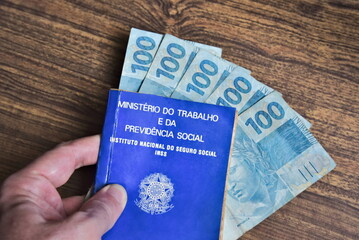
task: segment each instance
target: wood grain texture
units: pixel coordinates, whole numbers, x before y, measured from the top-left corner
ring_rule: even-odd
[[[101,132],[107,98],[107,92],[110,87],[117,87],[125,53],[130,28],[134,27],[161,33],[170,33],[182,38],[222,47],[224,58],[251,70],[254,77],[282,93],[289,104],[313,124],[312,132],[337,163],[337,168],[245,235],[242,239],[359,239],[359,95],[359,2],[352,0],[252,0],[213,0],[131,1],[101,0],[1,0],[0,5],[0,145],[1,149],[0,172],[0,182],[47,150],[64,141]],[[58,189],[63,196],[84,194],[91,183],[94,173],[94,167],[88,167],[76,172],[66,185]]]

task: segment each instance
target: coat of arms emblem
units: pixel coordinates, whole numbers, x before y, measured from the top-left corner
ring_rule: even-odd
[[[159,173],[154,173],[145,177],[141,182],[139,186],[139,197],[135,200],[135,204],[142,210],[152,215],[156,215],[166,213],[174,207],[170,202],[174,192],[174,188],[172,183],[170,179],[166,175]]]

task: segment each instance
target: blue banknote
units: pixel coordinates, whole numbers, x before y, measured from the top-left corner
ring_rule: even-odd
[[[258,81],[249,74],[244,72],[239,68],[235,68],[229,75],[209,97],[207,98],[206,103],[231,107],[235,107],[239,114],[243,112],[255,103],[273,91],[273,89]]]
[[[238,71],[242,71],[244,73],[250,73],[249,70],[243,68],[236,65],[235,64],[218,57],[206,51],[200,50],[196,56],[186,72],[178,84],[171,96],[171,98],[175,98],[184,100],[188,100],[200,102],[204,102],[210,95],[229,75],[234,69],[238,69]]]
[[[290,111],[294,112],[304,125],[309,129],[310,129],[312,124],[306,119],[302,116],[296,111],[293,109]],[[281,96],[283,95],[279,92],[277,92],[275,93]]]
[[[262,221],[334,168],[335,164],[333,160],[313,136],[295,112],[291,109],[278,92],[273,92],[262,99],[238,116],[238,120],[232,155],[228,180],[224,224],[224,239],[229,240],[236,239]]]
[[[238,68],[235,68],[229,75],[211,95],[207,98],[206,103],[231,107],[235,107],[239,115],[265,96],[274,91],[273,89],[262,83],[258,81],[249,74],[245,72]],[[308,128],[312,127],[311,126],[310,122],[303,118],[300,114],[293,110],[298,117],[304,124]]]
[[[139,88],[143,81],[149,69],[160,44],[162,39],[163,35],[147,31],[132,28],[130,34],[125,57],[121,76],[119,88],[123,90],[132,91],[137,92]]]
[[[183,75],[195,57],[198,51],[202,48],[215,54],[221,55],[222,50],[218,48],[181,39],[166,33],[151,66],[140,88],[139,92],[169,97],[172,93]]]

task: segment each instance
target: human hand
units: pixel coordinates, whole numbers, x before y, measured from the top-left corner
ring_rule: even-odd
[[[76,196],[62,199],[56,189],[67,181],[75,169],[88,165],[95,164],[97,159],[100,139],[98,135],[75,140],[67,143],[61,144],[54,149],[46,153],[25,168],[12,175],[4,182],[0,192],[0,238],[4,240],[26,240],[34,239],[38,240],[49,239],[74,239],[97,240],[112,227],[124,209],[127,199],[127,193],[121,185],[107,185],[86,202],[82,196]]]

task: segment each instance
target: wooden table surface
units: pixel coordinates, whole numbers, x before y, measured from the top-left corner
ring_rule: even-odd
[[[118,86],[129,33],[131,27],[162,33],[170,33],[182,38],[222,47],[224,58],[251,70],[255,78],[281,92],[288,103],[313,124],[311,131],[336,162],[338,167],[256,227],[244,235],[242,239],[359,239],[359,123],[358,75],[359,71],[359,1],[335,0],[293,0],[289,1],[265,0],[244,1],[228,0],[195,1],[183,0],[130,1],[102,0],[1,0],[0,7],[0,182],[44,152],[64,141],[99,133],[102,127],[109,88]],[[76,172],[67,184],[59,189],[63,196],[85,193],[93,180],[94,167],[87,167]]]

